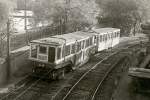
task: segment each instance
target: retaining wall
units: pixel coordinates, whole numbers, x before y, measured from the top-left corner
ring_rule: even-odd
[[[10,81],[11,79],[12,78],[17,77],[21,77],[25,75],[26,75],[31,72],[32,67],[31,65],[31,61],[28,60],[29,51],[27,50],[28,51],[23,51],[12,54],[11,53],[10,62]],[[6,69],[7,67],[7,63],[5,62],[2,64],[0,64],[0,84],[2,84],[6,82],[7,81],[6,79],[7,73]]]

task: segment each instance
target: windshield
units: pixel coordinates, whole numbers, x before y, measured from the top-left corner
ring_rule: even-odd
[[[39,53],[42,54],[47,54],[47,47],[45,46],[40,46],[39,49]]]

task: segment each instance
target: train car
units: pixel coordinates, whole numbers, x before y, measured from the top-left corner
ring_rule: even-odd
[[[92,30],[96,33],[97,33],[97,42],[98,40],[97,45],[97,51],[101,51],[106,49],[111,48],[113,47],[119,43],[120,35],[120,29],[114,28],[101,28],[100,29],[96,29]]]
[[[31,47],[30,51],[30,55],[29,59],[33,61],[34,65],[33,72],[37,72],[50,69],[52,70],[50,77],[52,77],[54,80],[58,75],[60,73],[64,74],[64,71],[66,67],[72,66],[72,68],[74,68],[83,64],[88,61],[88,60],[90,56],[90,52],[92,48],[95,48],[94,41],[94,35],[89,33],[79,32],[73,32],[75,33],[71,33],[62,35],[57,35],[52,37],[40,39],[38,40],[33,40],[30,45]],[[84,35],[85,34],[87,35]]]
[[[45,71],[50,71],[49,77],[53,79],[59,78],[60,76],[63,77],[66,69],[76,69],[76,67],[80,66],[87,62],[89,59],[91,55],[95,54],[95,52],[98,52],[108,48],[112,47],[118,43],[117,36],[114,34],[118,34],[120,30],[112,28],[103,28],[101,29],[97,29],[93,31],[80,31],[66,34],[53,36],[51,37],[35,40],[31,41],[30,46],[30,54],[29,58],[33,63],[33,71],[34,73],[38,73],[40,72],[45,73]]]

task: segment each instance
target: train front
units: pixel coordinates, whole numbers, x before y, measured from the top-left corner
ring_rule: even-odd
[[[46,38],[46,39],[35,40],[30,43],[30,54],[29,59],[32,61],[33,65],[33,72],[36,73],[44,73],[48,71],[53,70],[55,69],[57,65],[57,61],[56,60],[59,55],[60,51],[57,50],[62,46],[60,44],[55,41],[56,42],[53,42],[48,40],[53,40],[55,39],[50,39]],[[56,52],[58,51],[59,53]]]

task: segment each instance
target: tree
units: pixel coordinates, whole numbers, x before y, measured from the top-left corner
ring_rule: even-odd
[[[77,1],[71,0],[37,0],[33,5],[33,10],[35,17],[34,22],[35,20],[36,25],[40,23],[43,23],[48,22],[45,24],[52,25],[63,25],[62,27],[64,28],[65,25],[65,27],[67,31],[71,31],[80,30],[88,26],[93,24],[95,19],[93,16],[94,16],[94,11],[96,10],[95,3],[93,0],[75,0]]]
[[[10,12],[14,6],[14,3],[8,0],[0,0],[0,27],[2,30],[4,23],[5,25],[7,21],[9,16]]]
[[[8,10],[5,3],[1,1],[0,2],[0,24],[1,28],[3,23],[4,24],[6,21],[8,14]]]
[[[4,48],[5,44],[4,41],[5,43],[4,38],[6,38],[5,34],[6,36],[5,32],[7,31],[5,31],[6,27],[6,22],[7,22],[11,11],[14,6],[14,3],[8,0],[0,0],[0,56],[2,56],[2,55],[5,50],[4,51],[5,46]]]
[[[133,29],[134,30],[133,34],[135,31],[135,29],[136,25],[140,23],[142,19],[143,11],[145,11],[140,9],[141,6],[139,2],[141,1],[139,0],[97,0],[97,4],[98,3],[100,8],[102,11],[99,16],[98,19],[99,24],[104,24],[102,25],[107,26],[119,28],[123,31],[120,33],[125,33],[121,35],[129,35],[131,30]]]

